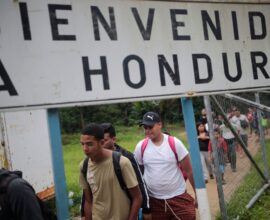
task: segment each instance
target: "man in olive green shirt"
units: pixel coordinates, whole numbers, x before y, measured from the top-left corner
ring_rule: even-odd
[[[84,191],[85,197],[84,212],[85,216],[85,220],[93,219],[94,220],[136,220],[138,212],[142,202],[142,198],[135,173],[129,160],[121,155],[120,160],[120,164],[122,175],[132,200],[129,199],[126,192],[121,188],[114,170],[112,158],[112,151],[103,148],[104,141],[103,139],[104,135],[102,127],[94,122],[82,129],[80,140],[84,153],[90,158],[88,163],[87,178],[85,179],[81,171],[80,173],[80,183]],[[81,164],[81,169],[82,171],[82,162]]]

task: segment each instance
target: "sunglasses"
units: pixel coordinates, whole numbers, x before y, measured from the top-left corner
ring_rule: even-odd
[[[143,125],[143,127],[145,130],[149,129],[150,130],[155,126],[153,125],[151,126]]]

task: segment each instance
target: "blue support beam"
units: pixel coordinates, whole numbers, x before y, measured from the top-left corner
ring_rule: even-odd
[[[211,214],[209,206],[207,193],[204,180],[202,167],[201,162],[199,147],[197,135],[196,123],[195,122],[193,106],[191,98],[188,98],[184,97],[186,98],[181,98],[181,102],[183,111],[185,126],[186,131],[189,145],[189,149],[191,160],[193,172],[193,177],[194,179],[197,198],[199,214],[200,214],[200,219],[206,220],[210,220],[211,218]]]
[[[193,173],[195,184],[196,189],[199,188],[205,188],[205,184],[203,174],[201,163],[199,147],[197,135],[197,131],[192,102],[192,98],[181,98],[181,100],[183,112],[184,117],[185,127],[187,134],[188,141],[190,148],[190,154],[192,163]]]
[[[62,147],[60,126],[58,110],[56,109],[49,109],[47,110],[49,129],[49,135],[51,146],[52,160],[54,180],[56,199],[56,203],[58,220],[65,220],[69,219],[68,202],[67,186],[66,185],[64,166]]]

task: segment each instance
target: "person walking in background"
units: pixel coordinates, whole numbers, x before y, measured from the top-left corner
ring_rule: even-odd
[[[140,190],[134,170],[130,162],[126,157],[120,156],[120,160],[119,162],[121,169],[123,178],[129,193],[130,199],[125,191],[121,187],[114,171],[114,167],[112,158],[113,154],[112,150],[104,149],[104,135],[103,128],[99,125],[95,123],[90,123],[82,129],[80,139],[81,146],[86,156],[89,157],[86,179],[82,173],[83,160],[80,165],[80,184],[83,189],[85,197],[84,210],[85,220],[94,219],[128,220],[136,220],[139,208],[141,207],[142,199]]]
[[[208,131],[208,124],[207,117],[207,113],[205,108],[204,107],[201,111],[201,114],[199,120],[201,122],[204,124],[206,131]]]
[[[101,125],[104,130],[104,148],[121,153],[121,154],[129,159],[132,165],[136,175],[142,195],[143,200],[142,204],[142,208],[143,218],[145,220],[151,219],[149,196],[148,194],[147,187],[144,181],[138,164],[133,154],[117,144],[116,141],[116,133],[115,129],[112,125],[111,123],[102,123]]]
[[[134,154],[138,162],[142,167],[144,171],[144,178],[149,190],[152,220],[167,220],[172,219],[191,220],[195,220],[196,218],[195,206],[197,206],[197,202],[186,192],[186,182],[179,167],[179,162],[182,168],[185,172],[193,188],[196,196],[194,183],[190,158],[188,152],[182,142],[176,138],[162,133],[162,124],[159,115],[154,112],[148,112],[144,115],[140,126],[143,126],[147,142],[145,145],[145,139],[140,141],[136,146]],[[169,140],[173,141],[175,148],[175,152],[171,147]]]
[[[252,108],[248,108],[247,117],[249,124],[249,135],[251,135],[253,130],[253,126],[252,126],[254,118],[253,117],[253,112]]]
[[[252,107],[253,119],[252,123],[252,127],[255,133],[255,134],[259,136],[259,129],[258,124],[257,109],[254,107]]]
[[[223,122],[221,126],[220,125],[220,129],[222,136],[226,142],[228,146],[228,152],[227,150],[228,159],[230,163],[232,172],[236,172],[237,171],[236,166],[237,159],[236,156],[236,142],[234,134],[232,132],[226,123],[227,122]],[[236,125],[232,124],[233,128],[238,132]]]
[[[208,152],[208,146],[210,138],[208,133],[203,122],[199,122],[198,124],[197,122],[197,128],[198,140],[200,152],[201,161],[203,170],[203,174],[205,182],[206,183],[208,183],[208,176],[212,179],[214,178],[213,174],[213,170],[211,165],[211,161],[209,161]]]
[[[217,147],[218,166],[218,172],[220,172],[222,177],[222,183],[224,184],[226,183],[224,177],[225,170],[226,164],[226,156],[228,147],[226,142],[222,136],[221,136],[219,128],[216,128],[214,131],[214,136],[216,141]],[[211,141],[209,141],[208,150],[209,160],[213,162],[214,157],[213,156],[213,152],[212,145]]]
[[[241,114],[239,109],[235,108],[234,109],[234,115],[231,119],[230,122],[236,125],[238,129],[239,133],[240,136],[242,140],[245,145],[245,147],[248,147],[248,133],[249,123],[247,117],[243,114]],[[239,144],[238,146],[238,151],[240,155],[240,157],[242,157],[244,156],[242,147]]]

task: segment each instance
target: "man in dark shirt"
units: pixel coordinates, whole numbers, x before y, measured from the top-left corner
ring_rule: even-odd
[[[44,220],[39,202],[32,187],[28,182],[23,179],[19,177],[13,176],[17,174],[11,174],[8,170],[4,169],[0,169],[0,219],[7,220]]]
[[[124,156],[128,158],[130,161],[134,169],[139,185],[142,195],[143,199],[142,208],[143,215],[145,220],[150,219],[151,219],[150,210],[149,197],[146,186],[141,173],[140,170],[139,166],[133,154],[117,144],[116,143],[116,133],[115,129],[112,125],[111,123],[102,123],[101,126],[103,127],[104,131],[104,147],[111,150],[119,152]]]

